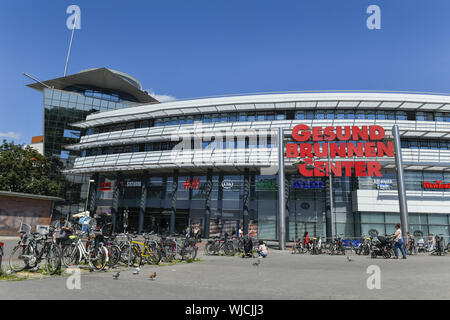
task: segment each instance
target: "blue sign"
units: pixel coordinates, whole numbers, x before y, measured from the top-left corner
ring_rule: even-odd
[[[292,186],[292,188],[297,189],[322,189],[323,187],[323,182],[321,181],[295,181]]]

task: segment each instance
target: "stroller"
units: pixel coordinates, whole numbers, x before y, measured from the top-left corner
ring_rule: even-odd
[[[444,252],[444,240],[443,236],[436,235],[435,238],[435,247],[433,251],[431,253],[432,255],[436,255],[441,256]]]
[[[381,256],[387,259],[391,258],[392,254],[393,244],[393,240],[388,237],[379,236],[377,237],[378,241],[373,243],[372,245],[371,256],[372,258],[376,258],[379,256]]]
[[[243,257],[253,257],[253,247],[254,245],[252,240],[248,235],[243,238],[243,245],[244,253]]]

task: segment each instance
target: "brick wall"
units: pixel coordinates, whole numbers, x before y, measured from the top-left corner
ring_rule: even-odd
[[[52,201],[48,200],[34,199],[0,195],[0,235],[5,236],[18,236],[18,232],[21,222],[31,225],[34,231],[37,224],[45,225],[49,225],[51,221],[51,211]]]

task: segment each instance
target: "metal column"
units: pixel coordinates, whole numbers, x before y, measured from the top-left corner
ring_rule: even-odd
[[[335,224],[334,199],[333,190],[333,181],[331,167],[331,162],[329,154],[330,152],[330,145],[328,141],[327,145],[328,151],[328,164],[329,168],[328,177],[329,177],[328,182],[328,186],[329,196],[327,200],[328,202],[329,200],[329,208],[327,208],[326,215],[326,224],[327,238],[331,243],[334,239],[336,235]]]
[[[142,176],[141,183],[141,194],[139,210],[138,231],[141,234],[144,228],[144,218],[146,209],[147,195],[148,174],[148,173],[149,172],[145,171]]]
[[[120,173],[118,173],[114,184],[113,193],[113,198],[111,211],[112,225],[112,231],[113,233],[117,232],[117,220],[118,212],[120,197],[121,188],[120,187],[120,181],[121,177]]]
[[[406,191],[404,183],[403,167],[402,158],[400,138],[399,129],[397,124],[392,127],[392,131],[394,140],[395,158],[397,174],[398,197],[399,199],[400,214],[402,234],[404,241],[408,241],[407,234],[409,230],[408,217],[408,213],[406,195]]]
[[[177,199],[178,179],[178,170],[174,170],[173,174],[172,187],[171,209],[171,211],[169,229],[169,233],[172,234],[175,232],[175,228],[176,210]]]
[[[96,203],[97,193],[99,178],[99,174],[97,173],[95,173],[92,178],[94,181],[90,187],[91,191],[90,190],[90,194],[88,193],[89,200],[88,209],[92,215],[93,217],[93,212],[95,211]]]
[[[285,190],[284,185],[285,187],[284,164],[284,145],[283,141],[284,139],[283,132],[283,128],[279,127],[278,130],[278,205],[278,209],[279,217],[278,222],[279,230],[279,246],[280,250],[285,250],[286,234],[285,206]]]
[[[205,212],[204,233],[204,238],[209,238],[210,231],[210,227],[211,207],[211,202],[212,182],[212,170],[208,168],[207,173],[206,193]]]
[[[249,217],[249,205],[250,185],[250,173],[248,168],[246,168],[244,172],[244,184],[243,205],[243,231],[244,235],[248,235]]]

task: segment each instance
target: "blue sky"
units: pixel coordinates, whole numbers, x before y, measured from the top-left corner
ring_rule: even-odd
[[[287,0],[283,1],[251,0],[188,0],[129,1],[3,0],[0,12],[0,93],[0,139],[7,137],[19,143],[29,143],[32,136],[43,134],[42,94],[25,86],[32,81],[21,74],[25,71],[43,81],[62,76],[70,37],[66,24],[68,5],[75,4],[81,7],[81,30],[76,30],[68,71],[68,75],[90,67],[107,67],[128,73],[140,80],[144,88],[157,94],[181,98],[260,92],[315,90],[385,90],[418,91],[450,93],[450,0],[425,1],[421,0]],[[367,6],[377,4],[381,9],[381,30],[369,30],[366,26]]]

